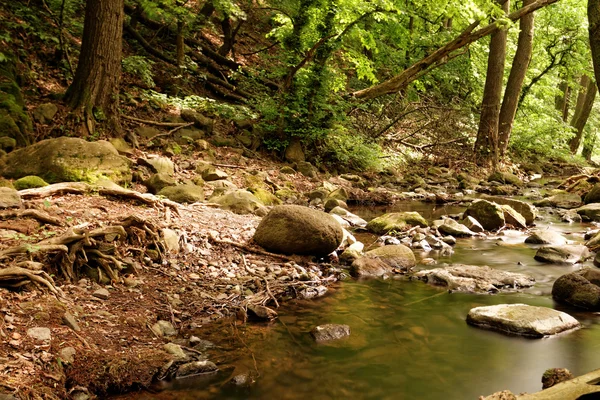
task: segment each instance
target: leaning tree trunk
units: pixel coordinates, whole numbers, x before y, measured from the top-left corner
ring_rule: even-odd
[[[592,56],[596,80],[596,84],[600,85],[600,0],[588,0],[588,9],[589,31],[589,37]]]
[[[518,104],[519,97],[525,77],[531,58],[533,45],[534,29],[534,13],[531,13],[521,18],[517,49],[515,54],[500,110],[498,139],[499,143],[499,155],[503,156],[507,149]],[[535,2],[535,0],[524,0],[523,6],[527,6]]]
[[[476,142],[474,148],[476,159],[479,164],[487,164],[491,161],[494,169],[496,169],[498,150],[498,132],[501,96],[506,54],[507,31],[503,28],[494,32],[491,37],[487,71],[481,110],[480,122]],[[498,3],[505,12],[509,12],[510,0],[498,0]]]
[[[82,114],[89,134],[93,133],[94,125],[93,110],[98,115],[103,115],[107,120],[113,132],[120,133],[120,128],[118,108],[118,90],[121,72],[122,36],[124,9],[124,0],[88,0],[86,6],[83,37],[80,56],[74,79],[67,91],[65,97],[65,101],[68,106]]]
[[[569,142],[569,147],[572,154],[576,154],[582,140],[584,128],[590,115],[597,91],[596,85],[593,79],[586,75],[583,75],[581,79],[579,92],[576,106],[573,117],[571,121],[571,126],[575,129],[576,133],[574,137]]]

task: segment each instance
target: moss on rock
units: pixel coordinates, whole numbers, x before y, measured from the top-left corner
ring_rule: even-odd
[[[48,183],[39,177],[34,175],[30,175],[19,179],[14,182],[14,189],[19,190],[48,186]]]

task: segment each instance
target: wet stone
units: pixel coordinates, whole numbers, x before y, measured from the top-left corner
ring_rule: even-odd
[[[176,377],[179,378],[195,375],[201,374],[214,373],[218,371],[218,367],[214,363],[210,361],[196,361],[181,365],[178,369],[176,373]]]
[[[326,324],[317,326],[311,330],[311,335],[316,342],[325,342],[342,339],[350,335],[350,328],[348,325],[334,324]]]

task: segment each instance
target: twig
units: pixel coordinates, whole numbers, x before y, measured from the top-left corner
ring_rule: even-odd
[[[275,302],[276,308],[279,308],[279,304],[277,300],[273,294],[272,293],[270,289],[269,284],[267,279],[263,277],[263,279],[266,285],[266,290],[269,295],[274,302]]]
[[[211,236],[210,239],[217,244],[226,245],[230,245],[246,251],[253,253],[272,257],[287,261],[296,261],[295,259],[285,256],[273,253],[268,252],[263,250],[255,249],[251,248],[246,245],[240,244],[227,240],[216,239],[216,238]]]
[[[212,163],[211,165],[215,166],[216,167],[231,168],[242,169],[246,169],[249,167],[243,166],[226,164],[222,164]]]

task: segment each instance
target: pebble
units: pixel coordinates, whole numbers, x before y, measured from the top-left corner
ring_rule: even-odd
[[[49,328],[41,327],[35,327],[27,330],[27,335],[33,339],[40,342],[50,342],[51,340],[51,332]]]
[[[79,331],[81,330],[76,319],[75,318],[71,313],[67,312],[66,311],[62,318],[63,323],[74,331]]]
[[[104,300],[107,300],[110,296],[110,294],[108,290],[104,288],[103,288],[96,290],[93,294],[94,297]]]

